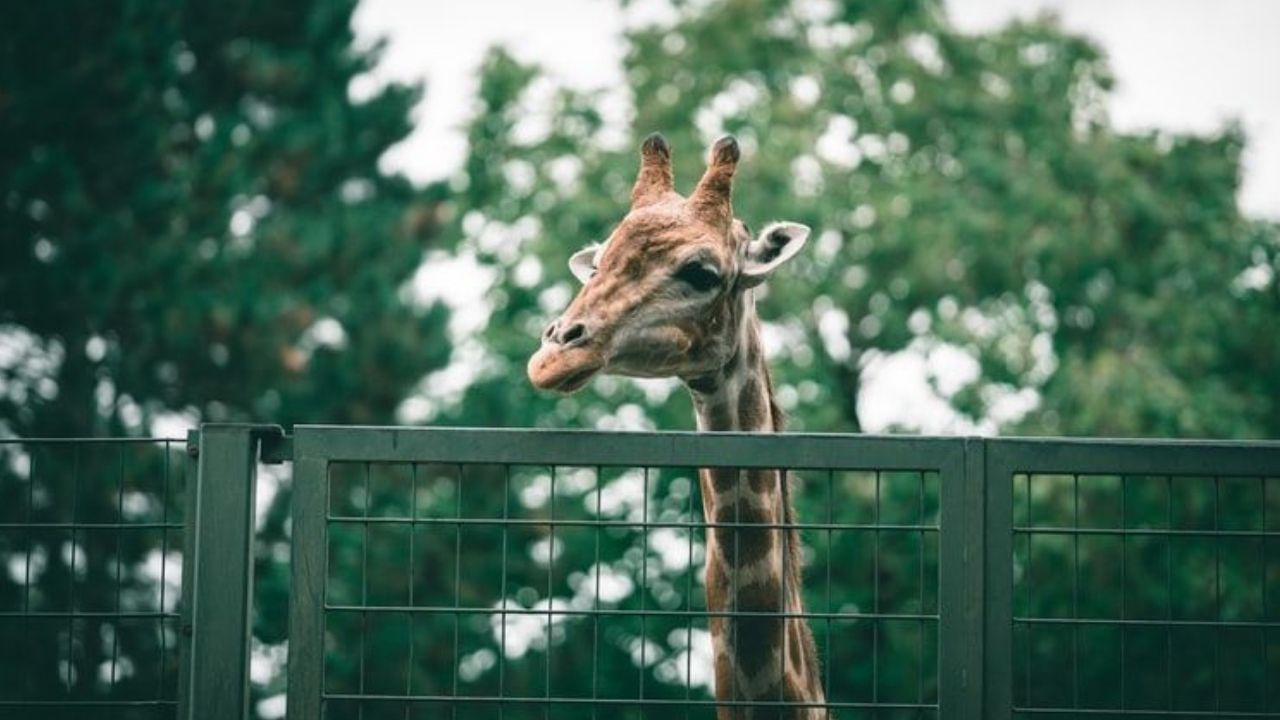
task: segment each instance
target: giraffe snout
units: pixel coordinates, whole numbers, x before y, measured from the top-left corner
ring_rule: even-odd
[[[592,344],[592,334],[584,322],[567,322],[562,318],[547,327],[543,333],[541,346],[530,359],[527,370],[531,383],[541,389],[569,393],[579,390],[598,372],[606,365],[600,349]]]

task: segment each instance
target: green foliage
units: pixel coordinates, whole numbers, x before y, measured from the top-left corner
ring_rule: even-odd
[[[497,362],[447,420],[596,425],[621,403],[637,402],[660,427],[688,427],[687,405],[658,393],[650,404],[626,385],[604,382],[579,398],[554,401],[531,396],[518,369],[539,325],[559,311],[574,288],[562,263],[581,244],[602,239],[624,211],[639,138],[655,129],[667,134],[675,149],[678,185],[688,188],[701,171],[704,147],[720,132],[736,133],[747,153],[735,183],[735,208],[751,224],[781,217],[813,225],[816,241],[794,267],[774,280],[761,311],[782,341],[773,358],[784,404],[798,427],[819,430],[859,430],[858,399],[868,361],[906,349],[927,354],[946,344],[972,359],[973,378],[944,396],[969,423],[1030,433],[1236,437],[1274,437],[1280,430],[1275,374],[1266,368],[1279,355],[1276,226],[1241,217],[1235,204],[1243,134],[1230,126],[1217,136],[1123,135],[1108,127],[1104,104],[1112,80],[1100,49],[1045,20],[1016,24],[994,34],[974,36],[954,32],[934,2],[807,4],[808,12],[761,0],[729,0],[684,12],[674,25],[633,29],[627,36],[626,87],[601,94],[561,92],[537,120],[530,118],[549,81],[498,51],[481,73],[483,106],[471,126],[472,148],[452,232],[472,239],[485,224],[536,221],[537,233],[480,257],[497,265],[500,298],[484,338]],[[636,106],[622,142],[600,120],[619,95]],[[521,397],[520,409],[500,418],[470,410],[494,395]],[[1033,392],[1038,404],[1029,412],[1008,413],[1001,407],[1018,390]],[[514,269],[538,258],[542,282],[523,282]]]
[[[417,89],[392,84],[356,103],[347,93],[351,80],[375,65],[378,53],[356,48],[350,24],[353,0],[287,0],[283,2],[160,3],[112,0],[13,6],[0,26],[0,239],[0,434],[21,436],[144,435],[166,412],[209,421],[387,423],[414,383],[450,358],[444,308],[405,302],[402,289],[438,235],[440,188],[420,190],[377,169],[378,156],[408,133]],[[133,533],[115,550],[106,536],[80,537],[89,551],[79,572],[94,580],[77,589],[59,581],[70,573],[67,534],[46,532],[3,551],[48,558],[36,598],[44,609],[114,608],[112,578],[120,567],[141,611],[159,603],[141,569],[160,548],[161,535]],[[51,521],[74,506],[80,522],[117,521],[113,465],[76,468],[69,454],[47,458],[26,478],[12,470],[9,448],[0,467],[5,502],[18,520]],[[269,510],[261,542],[258,636],[273,645],[285,637],[287,575],[284,522],[288,494],[282,492]],[[59,669],[58,628],[46,622],[29,641],[50,651],[33,656],[27,673],[4,671],[4,697],[57,695],[68,672]],[[72,629],[78,642],[68,694],[84,698],[108,692],[98,680],[108,622],[91,618]],[[139,665],[117,697],[137,697],[163,673],[172,698],[173,667],[140,662],[151,654],[126,646]],[[140,491],[157,503],[163,493],[158,455],[130,466]],[[22,607],[19,586],[7,572],[0,580],[6,611]],[[88,487],[78,490],[68,479],[83,469]],[[124,639],[155,638],[152,625]]]
[[[208,420],[385,422],[412,383],[448,358],[441,311],[423,312],[402,302],[398,288],[410,276],[436,226],[435,191],[422,193],[376,169],[377,156],[407,133],[416,91],[393,84],[360,104],[347,98],[349,80],[376,63],[376,53],[354,52],[349,21],[353,3],[296,1],[263,8],[251,3],[172,5],[126,2],[82,3],[74,10],[41,4],[17,8],[6,17],[3,144],[0,149],[4,196],[0,217],[4,274],[0,284],[0,325],[19,329],[61,362],[28,393],[23,378],[6,376],[0,419],[16,435],[141,432],[164,411],[190,412]],[[71,33],[44,32],[66,14],[75,18]]]

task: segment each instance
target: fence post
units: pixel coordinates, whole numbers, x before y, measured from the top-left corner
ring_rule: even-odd
[[[941,502],[939,625],[939,692],[940,716],[946,720],[987,720],[983,704],[984,679],[983,672],[984,635],[983,630],[984,574],[984,440],[966,437],[963,441],[960,465],[942,475]]]
[[[325,459],[313,456],[308,445],[309,434],[305,427],[297,431],[292,488],[291,585],[289,629],[287,717],[309,720],[322,717],[324,645],[324,592],[327,570],[327,482],[328,464]]]
[[[190,717],[188,711],[190,695],[191,669],[191,647],[192,627],[191,608],[194,591],[194,555],[197,499],[198,495],[198,460],[200,441],[200,430],[192,429],[187,432],[183,480],[184,484],[183,540],[180,614],[178,684],[177,690],[178,708],[178,718],[183,719]]]
[[[1009,720],[1012,716],[1012,644],[1013,614],[1012,603],[1013,581],[1013,468],[1005,451],[1008,446],[998,439],[984,442],[983,482],[985,489],[985,556],[984,565],[985,607],[983,672],[985,676],[984,717],[994,720]]]
[[[189,513],[186,519],[187,553],[184,558],[184,653],[180,683],[179,712],[180,720],[239,720],[247,717],[249,694],[249,656],[252,619],[253,539],[255,515],[255,475],[260,439],[265,436],[284,436],[279,426],[232,424],[202,424],[197,444],[189,446],[189,453],[196,456],[196,477],[188,477]]]

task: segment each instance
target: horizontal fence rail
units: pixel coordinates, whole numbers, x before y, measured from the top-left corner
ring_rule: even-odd
[[[260,462],[291,464],[292,583],[289,600],[288,715],[299,718],[702,718],[745,710],[743,702],[715,700],[710,626],[771,617],[804,621],[814,632],[826,696],[816,715],[846,718],[1280,718],[1280,443],[1251,443],[598,432],[301,426],[290,436],[271,426],[207,425],[187,440],[0,440],[0,718],[250,718],[248,664],[252,615],[255,468]],[[704,583],[708,537],[774,531],[796,544],[805,609],[783,613],[707,608]],[[704,518],[699,468],[782,470],[796,512],[789,521],[760,524],[729,516]],[[755,714],[794,716],[801,708],[778,699],[755,705]]]

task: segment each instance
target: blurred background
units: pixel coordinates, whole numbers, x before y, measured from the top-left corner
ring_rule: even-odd
[[[599,379],[573,398],[534,392],[523,373],[540,331],[577,290],[564,262],[579,246],[603,239],[625,211],[640,137],[659,129],[672,141],[679,187],[695,182],[709,141],[733,132],[745,150],[735,187],[736,213],[753,226],[781,218],[815,228],[806,252],[771,281],[760,303],[778,395],[792,430],[1241,438],[1280,437],[1280,90],[1272,71],[1280,65],[1280,6],[1265,0],[1209,3],[1078,0],[589,0],[435,2],[327,0],[189,2],[73,1],[7,6],[0,27],[0,431],[5,437],[181,435],[200,421],[692,429],[691,405],[676,382]],[[279,717],[287,584],[287,477],[267,473],[262,484],[256,712]],[[6,450],[0,471],[20,494],[31,458]],[[13,565],[0,579],[0,598],[21,585]],[[130,550],[141,569],[147,547]]]

